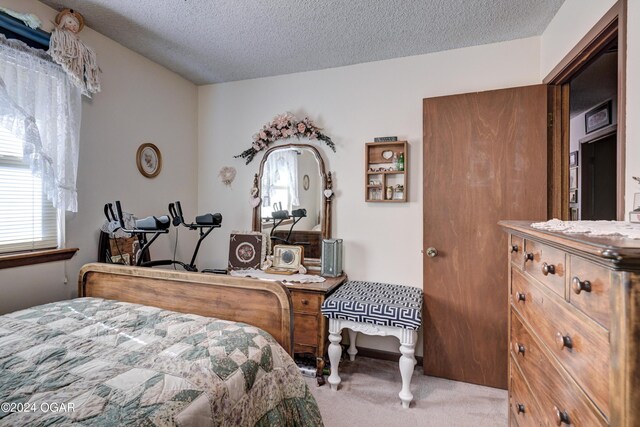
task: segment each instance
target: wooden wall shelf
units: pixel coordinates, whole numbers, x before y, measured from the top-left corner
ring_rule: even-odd
[[[408,188],[408,143],[405,141],[396,141],[392,142],[371,142],[365,144],[365,202],[399,203],[407,202]],[[388,188],[392,186],[391,197],[388,197]],[[397,162],[402,154],[403,162]]]

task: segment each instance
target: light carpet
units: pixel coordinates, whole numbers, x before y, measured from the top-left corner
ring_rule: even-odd
[[[508,413],[507,391],[493,388],[442,379],[423,375],[421,366],[417,365],[412,379],[411,390],[414,395],[414,400],[409,409],[403,409],[398,396],[401,386],[401,378],[397,363],[357,356],[354,362],[343,359],[340,365],[340,374],[342,382],[337,393],[331,390],[328,383],[318,388],[314,378],[305,378],[320,407],[325,427],[421,426],[490,427],[506,426]]]

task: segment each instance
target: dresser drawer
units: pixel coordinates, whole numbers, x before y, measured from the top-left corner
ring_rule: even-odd
[[[565,256],[564,252],[532,240],[525,240],[525,247],[523,256],[524,266],[524,271],[551,289],[560,296],[565,297],[565,275],[566,271]]]
[[[300,312],[319,313],[321,307],[323,296],[316,294],[307,292],[297,291],[291,292],[292,302],[294,312]]]
[[[535,284],[529,282],[526,277],[516,270],[512,270],[512,302],[516,309],[551,352],[605,414],[609,416],[609,375],[610,353],[608,331],[601,326],[577,312],[575,308],[560,298],[544,291]]]
[[[511,234],[508,249],[510,255],[510,259],[513,266],[519,269],[522,269],[523,264],[524,242],[524,238]]]
[[[530,333],[520,320],[516,314],[512,312],[511,317],[511,350],[512,364],[516,364],[520,368],[540,406],[541,420],[549,425],[558,425],[558,417],[565,417],[569,421],[564,424],[579,426],[607,426],[607,421],[584,393],[557,363],[551,360],[535,338]],[[517,416],[518,424],[523,424]],[[511,371],[513,376],[515,365]]]
[[[586,314],[604,326],[609,330],[610,324],[610,295],[611,279],[610,274],[618,274],[577,256],[569,255],[570,288],[569,297],[571,304],[578,308]]]
[[[516,420],[518,425],[522,427],[531,427],[544,425],[542,414],[533,395],[528,386],[525,382],[516,363],[512,359],[510,371],[510,391],[509,400],[512,416]]]
[[[301,313],[294,313],[294,343],[298,345],[316,347],[318,346],[319,322],[318,315]]]

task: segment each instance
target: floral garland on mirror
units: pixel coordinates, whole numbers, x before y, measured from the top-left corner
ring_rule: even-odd
[[[306,117],[302,120],[300,120],[290,113],[286,113],[277,116],[270,122],[264,125],[262,129],[257,133],[253,135],[253,142],[252,147],[233,157],[246,159],[246,164],[250,163],[258,152],[264,150],[272,143],[278,140],[292,137],[301,138],[305,137],[311,140],[319,140],[325,142],[334,152],[336,151],[335,144],[330,137],[321,132],[322,129],[316,126],[310,119]]]

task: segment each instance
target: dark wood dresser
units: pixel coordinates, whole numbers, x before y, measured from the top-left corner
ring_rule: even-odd
[[[321,312],[321,306],[325,299],[347,280],[347,276],[343,275],[335,278],[327,277],[324,283],[283,283],[290,290],[294,316],[294,353],[314,354],[316,358],[316,367],[320,379],[325,364],[324,359],[328,337],[328,322]]]
[[[529,222],[505,221],[500,223],[509,234],[508,256],[509,260],[509,394],[511,426],[567,425],[576,426],[640,426],[640,241],[615,237],[591,237],[587,234],[568,234],[542,231],[530,227]]]

